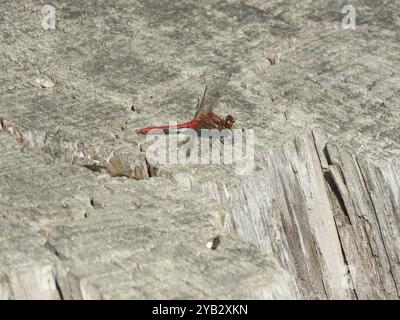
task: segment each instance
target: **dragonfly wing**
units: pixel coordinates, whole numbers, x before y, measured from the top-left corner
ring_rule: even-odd
[[[199,102],[195,116],[196,120],[197,119],[203,114],[207,113],[208,111],[212,111],[217,103],[218,99],[220,98],[220,94],[221,90],[225,87],[230,78],[231,74],[229,74],[229,75],[218,82],[218,84],[212,89],[210,91],[206,85],[200,104]]]
[[[201,114],[205,112],[207,108],[205,102],[206,104],[206,100],[207,90],[208,89],[207,84],[204,90],[203,95],[200,101],[198,100],[197,108],[195,116],[196,119],[198,119]]]

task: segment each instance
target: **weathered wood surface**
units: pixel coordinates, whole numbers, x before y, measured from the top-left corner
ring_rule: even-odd
[[[8,134],[0,133],[0,151],[2,158],[0,165],[0,299],[162,299],[194,298],[213,299],[284,299],[297,297],[297,289],[292,277],[280,267],[276,260],[262,252],[259,248],[234,235],[224,234],[219,219],[222,208],[215,204],[208,204],[189,192],[181,193],[179,187],[163,178],[139,181],[131,179],[111,177],[107,174],[95,174],[84,168],[54,161],[47,154],[19,146]],[[214,250],[207,248],[208,240],[221,236],[220,246]],[[165,187],[174,192],[165,195]]]
[[[360,0],[354,4],[358,16],[356,30],[343,30],[342,1],[293,2],[288,0],[266,1],[181,1],[168,2],[125,0],[109,1],[107,5],[75,0],[56,4],[57,28],[45,31],[41,25],[41,0],[25,2],[8,0],[0,8],[0,132],[0,263],[0,296],[4,298],[106,298],[135,297],[246,298],[395,299],[399,298],[400,132],[400,68],[399,20],[392,17],[400,8],[397,1],[381,4]],[[229,71],[233,75],[217,106],[220,115],[233,114],[238,128],[255,130],[255,170],[249,176],[238,176],[231,166],[172,165],[154,166],[149,164],[144,138],[137,135],[136,130],[147,125],[189,120],[194,113],[196,102],[207,84],[211,85]],[[210,251],[205,243],[218,234],[222,235],[221,248]],[[93,165],[97,172],[90,172],[84,165]]]
[[[398,298],[398,231],[399,193],[398,164],[388,162],[379,168],[372,160],[360,160],[346,149],[329,145],[318,154],[313,134],[307,133],[287,143],[281,148],[268,152],[265,156],[265,167],[253,176],[233,180],[204,181],[202,191],[211,198],[224,204],[227,212],[224,218],[224,227],[230,232],[236,232],[274,256],[280,261],[283,267],[296,277],[296,281],[304,297],[308,298],[361,299],[391,299]],[[380,167],[384,163],[381,158]]]
[[[398,298],[399,274],[399,209],[399,163],[379,160],[378,164],[359,156],[353,155],[348,151],[328,146],[326,155],[329,157],[328,178],[331,196],[335,207],[335,219],[341,240],[344,255],[350,267],[349,271],[354,279],[353,283],[357,297],[362,299],[375,298]]]

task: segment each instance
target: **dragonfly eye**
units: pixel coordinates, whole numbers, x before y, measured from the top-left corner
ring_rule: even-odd
[[[234,120],[232,116],[231,115],[227,115],[229,116],[226,116],[225,121],[225,128],[231,129],[235,121]]]

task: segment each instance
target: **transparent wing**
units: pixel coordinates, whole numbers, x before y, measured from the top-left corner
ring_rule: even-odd
[[[229,74],[229,75],[220,80],[217,84],[213,89],[209,89],[206,85],[201,101],[198,101],[196,114],[195,115],[195,119],[198,119],[201,115],[202,114],[206,113],[211,110],[212,111],[215,107],[219,98],[220,98],[220,93],[229,81],[231,74]]]

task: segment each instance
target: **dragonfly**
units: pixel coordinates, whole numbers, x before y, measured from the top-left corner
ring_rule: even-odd
[[[230,78],[230,74],[227,79],[223,79],[213,90],[208,90],[208,87],[206,86],[200,101],[199,98],[196,106],[197,110],[193,119],[187,122],[174,125],[163,125],[146,127],[138,130],[138,134],[146,134],[153,130],[161,130],[166,133],[175,132],[179,129],[191,129],[195,130],[199,133],[201,129],[216,129],[220,131],[232,128],[235,122],[234,118],[229,114],[225,118],[218,115],[214,112],[214,109],[220,96],[220,91],[226,84]]]

